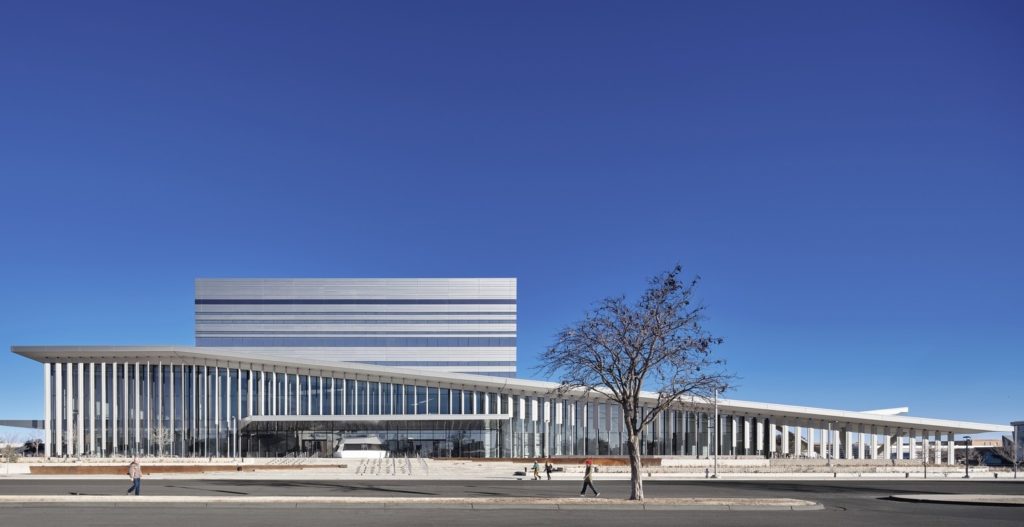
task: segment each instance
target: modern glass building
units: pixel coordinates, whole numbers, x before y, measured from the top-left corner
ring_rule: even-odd
[[[43,369],[45,455],[50,456],[112,456],[116,455],[235,456],[331,455],[345,437],[377,436],[391,455],[442,457],[526,457],[626,455],[620,410],[596,393],[556,393],[557,384],[515,378],[515,281],[506,279],[422,280],[197,280],[195,346],[14,346],[11,351],[41,362]],[[935,462],[951,462],[953,433],[1010,432],[1010,426],[910,417],[899,411],[858,412],[720,399],[716,409],[707,401],[682,401],[645,430],[642,445],[645,455],[705,457],[713,453],[734,456],[900,459],[922,456]]]

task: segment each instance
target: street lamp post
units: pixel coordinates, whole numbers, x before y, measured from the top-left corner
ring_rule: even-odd
[[[971,437],[968,435],[964,436],[965,444],[965,456],[964,460],[965,464],[965,474],[964,478],[969,480],[969,469],[970,455]]]

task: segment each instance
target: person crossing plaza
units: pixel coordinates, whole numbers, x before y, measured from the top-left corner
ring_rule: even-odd
[[[587,459],[585,462],[585,468],[583,486],[580,495],[582,497],[586,495],[586,491],[588,487],[594,492],[595,497],[601,496],[600,494],[593,485],[593,474],[596,470],[591,459]]]

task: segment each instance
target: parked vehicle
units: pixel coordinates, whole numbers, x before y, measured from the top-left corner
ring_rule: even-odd
[[[387,451],[384,449],[382,441],[376,436],[351,437],[347,437],[340,440],[333,454],[334,458],[357,459],[381,459],[387,457]]]

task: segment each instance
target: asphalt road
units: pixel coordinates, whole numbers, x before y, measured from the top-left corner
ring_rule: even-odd
[[[650,481],[644,486],[649,497],[766,497],[806,499],[824,504],[825,511],[773,512],[700,511],[696,512],[623,511],[604,510],[584,511],[520,511],[412,510],[232,508],[191,509],[187,508],[31,507],[0,508],[0,526],[59,525],[87,526],[126,525],[168,526],[213,525],[232,526],[329,525],[480,526],[490,527],[557,524],[561,527],[705,525],[823,526],[888,525],[940,527],[954,525],[1024,526],[1024,508],[910,503],[885,500],[891,494],[939,493],[1024,494],[1024,478],[1019,482],[960,481]],[[580,491],[576,482],[490,481],[381,481],[143,480],[143,492],[150,495],[259,496],[307,496],[474,497],[519,496],[555,497],[574,496]],[[127,480],[0,480],[0,494],[122,494],[128,485]],[[597,481],[602,497],[624,497],[629,493],[627,481]]]

